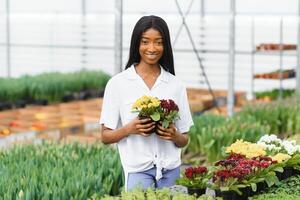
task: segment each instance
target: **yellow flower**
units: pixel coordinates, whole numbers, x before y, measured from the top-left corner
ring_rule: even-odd
[[[280,163],[291,158],[291,156],[287,154],[279,153],[275,155],[276,156],[271,157],[273,161],[278,161],[276,162]]]
[[[143,96],[136,100],[136,102],[132,105],[132,109],[135,110],[139,110],[147,108],[156,107],[158,107],[160,104],[160,100],[158,98],[144,95],[145,96]]]
[[[226,153],[234,153],[243,155],[247,157],[247,158],[251,158],[255,157],[262,156],[266,155],[266,151],[265,151],[263,146],[253,143],[247,142],[242,140],[238,140],[230,146],[226,148]]]

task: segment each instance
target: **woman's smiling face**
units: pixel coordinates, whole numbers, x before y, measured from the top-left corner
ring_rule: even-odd
[[[156,30],[152,28],[150,28],[143,33],[141,37],[141,43],[140,41],[139,51],[141,58],[141,62],[143,62],[150,65],[154,65],[158,63],[159,59],[162,57],[164,49],[163,44],[163,39],[159,31]]]

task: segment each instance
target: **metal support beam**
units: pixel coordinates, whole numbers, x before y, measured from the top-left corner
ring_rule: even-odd
[[[115,68],[114,73],[116,74],[122,71],[122,41],[123,35],[122,33],[123,29],[122,25],[123,21],[122,22],[123,12],[123,0],[115,0],[115,43],[114,47],[115,61]]]
[[[81,7],[82,11],[81,12],[82,16],[81,21],[81,41],[82,45],[81,52],[81,66],[82,68],[86,68],[87,64],[87,58],[86,60],[87,51],[87,47],[86,49],[87,43],[87,38],[86,33],[87,35],[86,28],[87,25],[86,20],[86,0],[81,0]]]
[[[202,73],[202,74],[208,87],[208,89],[213,98],[214,102],[214,103],[216,106],[218,111],[221,112],[221,111],[216,101],[216,97],[209,82],[208,78],[206,74],[205,69],[202,62],[202,58],[200,58],[200,56],[196,47],[196,45],[193,38],[190,30],[186,22],[185,17],[181,8],[179,4],[178,0],[175,0],[176,5],[179,13],[182,19],[182,23],[184,26],[186,30],[187,34],[192,46],[192,48],[195,54],[199,64],[200,69],[201,67]]]
[[[283,48],[280,48],[279,55],[280,55],[279,58],[279,71],[280,69],[279,74],[279,99],[282,99],[283,97],[283,79],[282,75],[283,65]],[[280,22],[280,35],[279,40],[280,46],[283,46],[283,20],[281,17]]]
[[[9,1],[11,0],[6,0],[6,55],[7,71],[7,77],[11,77],[11,56],[10,52],[11,54],[10,45],[10,6]]]
[[[298,33],[297,50],[297,61],[296,78],[296,90],[299,94],[300,92],[300,0],[298,2]]]
[[[81,2],[82,14],[84,17],[86,14],[86,0],[82,0]]]
[[[254,49],[256,49],[255,44],[255,19],[256,18],[252,17],[251,22],[251,42],[252,46],[251,59],[251,84],[250,88],[249,99],[252,100],[255,98],[256,98],[255,95],[255,86],[254,81],[255,69],[254,71],[255,67],[255,57],[254,55],[256,50]]]
[[[230,23],[229,27],[230,31],[229,36],[229,57],[228,76],[228,83],[227,102],[227,110],[228,116],[232,116],[234,112],[234,79],[235,59],[235,13],[235,0],[231,0],[230,3]]]
[[[205,17],[205,0],[201,0],[200,3],[200,15],[201,19]]]

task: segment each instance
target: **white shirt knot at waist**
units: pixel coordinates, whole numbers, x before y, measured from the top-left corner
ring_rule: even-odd
[[[157,181],[161,179],[163,177],[162,172],[163,169],[170,170],[176,167],[176,162],[172,162],[168,159],[162,159],[162,158],[160,159],[156,157],[155,159],[154,157],[154,164],[156,167],[156,177],[155,177]]]

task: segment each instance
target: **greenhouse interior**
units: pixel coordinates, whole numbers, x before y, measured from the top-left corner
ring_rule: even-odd
[[[7,200],[182,200],[247,200],[300,200],[300,47],[300,0],[163,0],[112,0],[108,1],[100,0],[0,0],[0,200]]]

